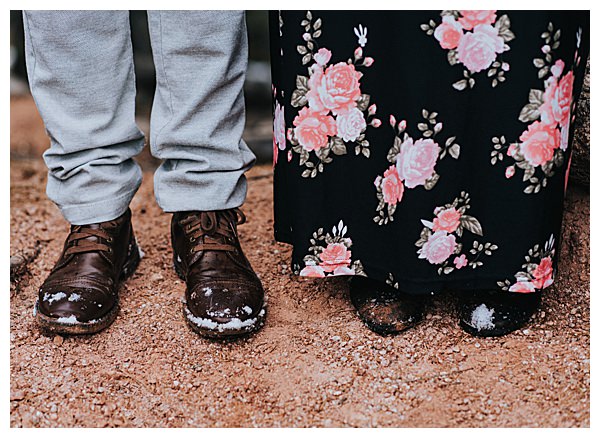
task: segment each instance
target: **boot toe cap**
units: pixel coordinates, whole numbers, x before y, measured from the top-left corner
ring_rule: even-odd
[[[53,318],[66,323],[85,323],[101,319],[104,316],[111,310],[114,304],[106,295],[97,289],[89,288],[80,288],[62,287],[64,288],[54,290],[40,291],[38,303],[38,311],[48,317]]]
[[[261,285],[252,282],[226,281],[212,281],[196,285],[187,295],[187,303],[192,313],[199,317],[210,319],[222,323],[226,322],[234,318],[244,320],[256,317],[264,305],[264,292]]]

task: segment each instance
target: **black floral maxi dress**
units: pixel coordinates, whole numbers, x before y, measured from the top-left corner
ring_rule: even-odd
[[[445,290],[499,289],[512,293],[529,293],[551,286],[556,272],[564,193],[570,161],[574,109],[581,89],[589,45],[589,11],[283,11],[270,13],[274,113],[275,239],[293,245],[293,271],[303,276],[364,275],[409,293],[435,293]]]

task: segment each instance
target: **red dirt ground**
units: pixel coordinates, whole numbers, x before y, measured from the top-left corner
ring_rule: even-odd
[[[344,280],[323,281],[295,278],[288,267],[290,248],[273,240],[271,166],[258,166],[249,173],[250,189],[245,209],[250,222],[240,228],[244,249],[268,291],[269,311],[266,327],[253,337],[232,342],[215,342],[200,338],[187,328],[179,306],[185,287],[172,270],[168,228],[170,216],[161,212],[153,198],[151,173],[145,172],[143,185],[131,204],[137,238],[146,255],[135,275],[122,287],[121,314],[111,327],[98,335],[72,338],[48,337],[38,331],[31,313],[38,288],[60,252],[68,226],[57,209],[45,196],[46,171],[39,154],[48,143],[30,98],[11,100],[11,255],[22,254],[40,241],[40,253],[11,289],[10,325],[11,399],[10,421],[12,427],[135,426],[160,427],[311,426],[590,427],[589,193],[572,188],[568,194],[561,252],[561,271],[555,286],[545,294],[541,310],[527,328],[499,339],[476,339],[460,331],[451,299],[439,298],[420,325],[396,337],[380,337],[364,327],[352,310]]]

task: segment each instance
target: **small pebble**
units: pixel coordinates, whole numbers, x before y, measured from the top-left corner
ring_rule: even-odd
[[[150,279],[152,280],[150,281],[159,281],[164,279],[163,275],[160,273],[156,273],[152,275]]]
[[[24,399],[25,397],[25,395],[23,391],[14,391],[16,392],[11,392],[10,397],[10,401],[19,401]]]

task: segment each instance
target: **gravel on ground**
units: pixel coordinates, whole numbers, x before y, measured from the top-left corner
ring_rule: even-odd
[[[37,246],[39,252],[10,287],[10,422],[12,427],[229,427],[384,426],[407,427],[590,427],[589,192],[570,187],[565,205],[560,274],[554,286],[544,294],[542,308],[527,327],[500,339],[477,339],[466,334],[458,327],[453,297],[438,297],[420,325],[402,334],[385,338],[372,333],[359,321],[349,301],[346,280],[339,278],[331,280],[298,279],[289,272],[290,247],[273,240],[272,171],[269,165],[256,166],[249,174],[249,196],[244,208],[250,222],[240,227],[241,242],[267,290],[269,310],[266,327],[254,336],[234,341],[221,342],[202,339],[187,327],[180,308],[185,286],[173,272],[169,232],[170,215],[161,212],[154,199],[151,172],[146,170],[141,188],[132,203],[133,224],[145,257],[134,276],[121,288],[121,312],[113,325],[97,335],[76,337],[46,336],[37,329],[32,312],[38,289],[60,252],[69,226],[45,194],[46,169],[40,157],[27,152],[27,146],[37,152],[45,140],[43,128],[31,113],[31,102],[11,101],[11,255],[28,254]]]

